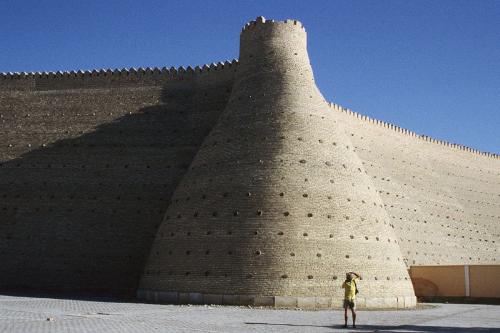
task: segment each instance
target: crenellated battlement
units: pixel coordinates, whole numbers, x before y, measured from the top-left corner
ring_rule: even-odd
[[[68,83],[67,90],[75,87],[71,84],[77,81],[90,83],[84,86],[91,88],[102,86],[103,83],[122,82],[145,82],[153,85],[160,84],[164,81],[174,79],[185,79],[196,76],[219,72],[228,72],[235,69],[238,64],[238,59],[233,59],[220,62],[196,66],[161,68],[157,67],[110,69],[46,72],[16,72],[0,73],[0,90],[39,90],[36,88],[52,87],[51,83],[62,82]],[[63,89],[66,87],[56,84],[53,89]]]
[[[357,119],[371,123],[394,131],[408,136],[416,138],[420,140],[428,142],[442,145],[448,147],[472,153],[491,158],[500,159],[500,155],[498,154],[487,152],[482,151],[459,144],[447,142],[447,141],[436,139],[423,134],[421,135],[409,130],[387,122],[380,120],[378,120],[351,110],[340,105],[334,103],[328,102],[329,107],[334,110],[340,112],[347,114]]]
[[[264,27],[272,25],[284,25],[295,26],[303,30],[305,30],[304,26],[303,25],[300,21],[289,19],[283,20],[285,21],[266,20],[263,16],[259,16],[254,20],[247,23],[242,27],[241,33],[248,32],[246,31],[251,31],[257,28]]]

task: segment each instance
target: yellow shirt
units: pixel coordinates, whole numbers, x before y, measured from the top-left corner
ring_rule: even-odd
[[[350,281],[345,280],[342,286],[345,290],[345,299],[351,301],[355,299],[356,291],[356,286],[354,280],[357,278],[355,278]]]

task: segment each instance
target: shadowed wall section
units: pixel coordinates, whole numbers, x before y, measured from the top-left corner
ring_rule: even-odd
[[[209,131],[227,102],[235,66],[229,64],[185,72],[175,70],[84,73],[68,73],[48,78],[46,74],[4,77],[0,82],[0,236],[0,288],[5,289],[19,288],[116,291],[132,293],[137,287],[138,279],[158,226],[178,181],[185,172],[204,137]]]

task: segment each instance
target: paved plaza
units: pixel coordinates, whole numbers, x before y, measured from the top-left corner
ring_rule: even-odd
[[[27,297],[0,295],[0,332],[26,332],[30,333],[47,332],[121,332],[273,332],[442,332],[500,332],[500,306],[490,305],[440,304],[415,310],[383,311],[358,311],[358,329],[341,329],[343,313],[339,310],[323,311],[282,310],[240,307],[159,305],[119,301],[110,299],[88,300],[42,297]]]

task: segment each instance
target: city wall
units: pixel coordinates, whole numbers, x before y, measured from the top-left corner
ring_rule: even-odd
[[[214,124],[225,105],[232,86],[232,79],[237,62],[233,61],[194,68],[166,69],[150,69],[56,73],[0,74],[0,234],[2,238],[0,245],[0,287],[4,289],[25,288],[46,289],[134,291],[155,234],[178,181],[187,169],[202,140]]]

